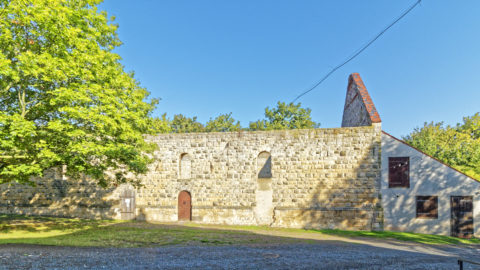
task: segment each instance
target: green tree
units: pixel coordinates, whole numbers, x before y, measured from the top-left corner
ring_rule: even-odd
[[[254,122],[250,122],[250,130],[275,130],[298,129],[304,129],[317,128],[321,125],[319,123],[315,123],[311,118],[311,109],[307,108],[302,108],[300,103],[296,104],[292,103],[287,104],[283,102],[278,102],[276,108],[269,109],[269,107],[265,108],[265,119]]]
[[[470,117],[464,117],[463,120],[463,124],[457,124],[457,129],[461,132],[469,135],[473,139],[475,140],[480,139],[480,114],[478,111],[477,113]]]
[[[85,174],[97,180],[101,186],[132,181],[126,177],[128,171],[137,174],[146,172],[149,159],[141,153],[152,151],[154,146],[144,141],[143,134],[150,130],[150,115],[158,100],[148,100],[148,92],[140,86],[131,73],[126,73],[119,61],[121,57],[111,51],[121,44],[116,33],[117,27],[105,12],[99,12],[96,7],[102,0],[0,0],[0,183],[15,181],[19,183],[30,183],[31,176],[42,176],[45,169],[67,164],[67,175],[75,177]],[[108,171],[115,172],[114,176],[109,176]]]
[[[185,116],[181,114],[177,114],[176,116],[175,114],[170,124],[170,126],[171,132],[176,133],[186,133],[199,132],[203,132],[205,131],[205,127],[201,123],[197,121],[197,117],[194,117],[190,118]]]
[[[150,124],[150,131],[149,133],[153,134],[164,133],[168,133],[172,131],[171,122],[167,117],[165,112],[161,117],[154,117],[150,119],[151,123]]]
[[[464,117],[463,123],[459,123],[455,126],[445,126],[442,122],[438,123],[425,123],[422,128],[417,128],[410,134],[403,138],[406,142],[428,154],[480,180],[480,114],[477,113],[470,117]]]
[[[222,114],[215,118],[216,119],[211,119],[206,123],[205,130],[207,132],[224,132],[237,131],[241,130],[240,122],[235,120],[231,115],[233,113],[228,113],[230,114]]]

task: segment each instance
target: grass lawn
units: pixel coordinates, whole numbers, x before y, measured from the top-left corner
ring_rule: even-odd
[[[316,230],[319,232],[325,234],[335,235],[345,237],[369,237],[391,239],[399,240],[404,241],[409,241],[427,244],[480,244],[480,239],[477,238],[465,239],[448,236],[435,235],[414,233],[398,232],[385,231],[379,232],[373,231],[354,231],[332,230]]]
[[[480,244],[480,239],[476,238],[466,239],[448,236],[435,235],[403,232],[379,231],[351,231],[332,229],[323,229],[319,230],[311,229],[277,228],[262,226],[236,226],[208,225],[191,223],[185,225],[187,226],[206,227],[217,228],[242,230],[256,232],[264,231],[277,232],[282,232],[294,234],[302,234],[327,235],[331,235],[349,238],[355,238],[364,237],[371,238],[390,239],[436,245],[441,244],[465,244],[469,245],[476,244]]]
[[[174,224],[156,224],[144,222],[132,221],[90,220],[49,217],[40,217],[0,214],[0,244],[14,243],[65,246],[88,246],[111,247],[148,247],[168,245],[186,245],[190,244],[201,245],[217,245],[268,243],[308,242],[312,240],[277,237],[258,234],[246,231],[185,226]]]
[[[257,226],[237,226],[207,225],[191,223],[179,224],[161,224],[133,221],[91,220],[47,217],[37,217],[0,214],[0,244],[14,243],[65,246],[131,247],[150,247],[168,245],[221,245],[244,244],[270,244],[293,243],[312,243],[332,235],[349,238],[356,237],[370,237],[392,239],[430,244],[480,244],[480,239],[461,239],[452,237],[409,233],[328,230],[312,230],[276,228]]]

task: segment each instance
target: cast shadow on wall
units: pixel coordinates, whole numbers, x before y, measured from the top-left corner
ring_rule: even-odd
[[[379,192],[380,190],[380,164],[379,159],[378,146],[372,143],[369,147],[365,147],[362,151],[362,156],[354,167],[346,172],[341,169],[343,165],[348,166],[348,158],[340,159],[333,165],[327,165],[323,168],[312,172],[318,174],[318,182],[310,199],[306,203],[296,216],[296,220],[301,221],[298,226],[307,229],[332,229],[355,230],[370,230],[381,229],[382,223],[380,200]]]
[[[33,215],[86,218],[91,219],[110,219],[115,217],[115,207],[120,203],[116,192],[121,192],[115,187],[99,188],[95,181],[86,177],[81,177],[81,179],[72,179],[63,177],[59,174],[57,169],[50,169],[45,172],[44,177],[33,179],[35,186],[31,186],[14,183],[8,183],[0,185],[0,211],[3,213]]]

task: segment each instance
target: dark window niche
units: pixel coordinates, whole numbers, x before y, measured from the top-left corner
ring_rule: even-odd
[[[437,219],[438,217],[438,197],[436,196],[416,196],[416,217],[419,218],[426,218]]]
[[[266,152],[262,152],[258,155],[257,160],[258,174],[258,178],[272,178],[272,166],[271,157],[270,153]]]
[[[389,171],[388,182],[389,180],[389,188],[401,187],[402,188],[410,188],[409,169],[409,157],[389,157],[388,165]]]

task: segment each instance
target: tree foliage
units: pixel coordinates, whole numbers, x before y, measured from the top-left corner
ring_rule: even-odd
[[[228,132],[237,131],[241,130],[240,122],[235,120],[231,115],[233,114],[231,113],[227,114],[222,114],[215,118],[216,119],[211,119],[206,123],[205,130],[207,132]]]
[[[476,113],[475,115],[463,118],[463,123],[459,123],[455,126],[445,126],[443,122],[437,123],[425,123],[422,128],[417,128],[410,134],[403,139],[413,146],[438,159],[480,180],[480,113]]]
[[[205,128],[203,124],[197,121],[197,117],[195,116],[191,118],[185,116],[181,114],[176,114],[178,115],[174,115],[173,119],[171,120],[170,125],[171,132],[176,133],[185,133],[200,132],[204,132]]]
[[[142,152],[150,152],[153,146],[144,141],[143,134],[151,130],[150,115],[157,101],[148,99],[149,93],[138,84],[131,73],[126,73],[119,61],[121,57],[111,51],[121,44],[116,33],[117,27],[105,12],[99,12],[96,7],[102,0],[0,0],[0,183],[12,181],[28,183],[31,176],[41,176],[45,169],[67,164],[67,175],[77,177],[81,174],[86,174],[97,180],[100,185],[105,186],[112,182],[122,183],[127,181],[127,171],[136,174],[145,172],[150,161]],[[107,174],[109,170],[115,171],[114,177]]]
[[[149,128],[150,128],[149,133],[152,134],[164,133],[168,133],[172,131],[171,122],[167,117],[166,113],[165,113],[159,117],[154,117],[150,119],[151,123],[150,121]]]
[[[292,103],[287,104],[283,102],[278,102],[276,108],[269,109],[269,107],[265,108],[265,119],[254,122],[250,122],[250,130],[275,130],[298,129],[302,129],[317,128],[321,125],[319,123],[315,123],[311,118],[311,109],[307,108],[302,108],[300,103],[296,104]]]

